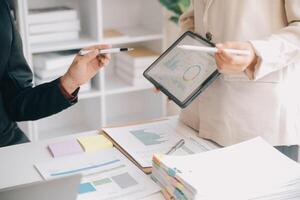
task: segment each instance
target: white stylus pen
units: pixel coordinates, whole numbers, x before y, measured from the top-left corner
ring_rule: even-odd
[[[178,48],[184,49],[186,50],[199,51],[206,52],[215,53],[219,50],[217,48],[213,47],[196,46],[192,45],[179,45]],[[250,51],[246,50],[229,49],[224,49],[224,51],[232,54],[243,55],[250,55],[251,53]]]
[[[101,49],[97,50],[99,51],[99,54],[108,54],[113,53],[126,52],[134,50],[133,48],[112,48],[108,49],[103,49],[99,50]],[[93,50],[81,50],[79,53],[79,55],[83,56],[91,52]]]

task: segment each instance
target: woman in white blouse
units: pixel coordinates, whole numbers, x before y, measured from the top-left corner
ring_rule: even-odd
[[[215,56],[217,64],[222,76],[209,87],[187,108],[182,111],[180,117],[185,124],[199,131],[199,136],[212,140],[223,146],[234,144],[254,137],[260,136],[296,161],[298,157],[298,146],[300,142],[300,0],[294,0],[194,0],[193,5],[189,11],[181,16],[180,23],[183,30],[191,30],[218,44],[219,52]],[[251,56],[240,56],[224,53],[223,48],[247,49],[251,51]]]

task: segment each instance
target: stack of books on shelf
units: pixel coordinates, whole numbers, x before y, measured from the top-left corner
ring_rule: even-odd
[[[51,8],[46,8],[30,9],[29,12],[28,22],[29,26],[29,42],[32,44],[47,43],[52,42],[56,42],[68,40],[75,40],[79,38],[80,26],[80,20],[78,19],[78,15],[77,10],[67,7],[49,7]]]
[[[143,47],[138,47],[140,48],[136,48],[132,51],[126,53],[118,54],[116,57],[116,66],[115,64],[116,69],[115,70],[118,77],[129,84],[135,86],[147,86],[151,84],[143,77],[143,72],[157,59],[159,55],[155,52],[147,48]]]
[[[58,52],[48,53],[38,54],[33,56],[33,62],[35,77],[35,81],[36,85],[39,85],[46,82],[49,82],[63,75],[68,69],[70,65],[71,65],[76,53],[76,51],[66,51],[62,52]],[[91,89],[91,84],[89,81],[88,83],[84,85],[81,87],[81,91],[87,91]]]
[[[161,186],[166,199],[175,199],[214,200],[218,199],[243,200],[249,199],[262,200],[279,200],[287,199],[296,200],[300,199],[300,165],[282,154],[262,139],[258,138],[227,147],[193,155],[182,156],[162,155],[156,154],[153,158],[152,178]]]

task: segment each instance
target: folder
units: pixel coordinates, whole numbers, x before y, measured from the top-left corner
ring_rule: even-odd
[[[152,156],[156,153],[164,153],[170,150],[179,140],[184,139],[185,143],[183,147],[175,151],[173,155],[186,155],[208,151],[212,149],[219,148],[219,146],[212,142],[198,137],[196,131],[188,127],[178,120],[178,116],[175,117],[165,118],[154,120],[134,123],[104,128],[102,130],[102,134],[108,138],[120,152],[121,152],[138,167],[147,174],[151,173],[152,169]]]

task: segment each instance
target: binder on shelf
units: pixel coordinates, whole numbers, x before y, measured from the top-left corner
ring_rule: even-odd
[[[29,9],[28,22],[28,24],[32,24],[45,23],[55,22],[64,20],[65,21],[72,20],[76,20],[78,17],[77,11],[75,9],[68,7],[63,6],[59,6],[57,7],[41,8],[33,9]]]
[[[80,31],[80,21],[77,19],[75,19],[71,21],[61,21],[53,23],[49,23],[33,24],[29,26],[29,34],[31,35],[38,34],[42,34],[60,32],[67,32]]]

